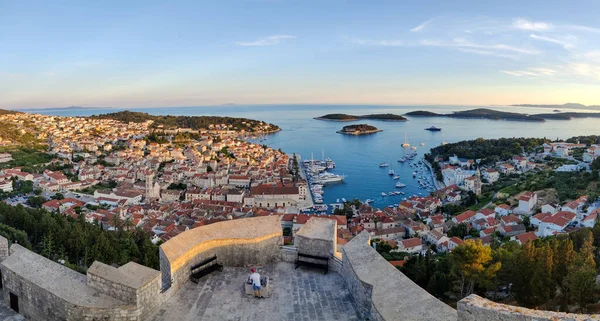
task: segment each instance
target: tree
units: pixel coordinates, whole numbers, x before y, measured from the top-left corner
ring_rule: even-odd
[[[594,254],[593,237],[591,232],[587,231],[583,245],[573,262],[567,269],[567,275],[564,281],[572,300],[577,303],[580,307],[584,308],[586,304],[595,302],[595,295],[596,285],[595,281],[596,273],[596,264],[594,260]]]
[[[447,234],[449,238],[455,236],[462,239],[463,238],[468,234],[467,229],[467,225],[463,223],[461,223],[451,227]]]
[[[63,200],[65,198],[64,194],[60,193],[61,192],[57,192],[54,196],[50,197],[53,199],[58,200]]]
[[[497,272],[501,266],[501,262],[492,262],[492,251],[490,247],[483,245],[480,240],[468,240],[458,246],[451,252],[450,256],[451,268],[452,274],[458,278],[458,286],[460,298],[464,298],[474,292],[475,286],[490,287]]]
[[[596,158],[595,161],[594,159],[590,165],[590,167],[592,170],[596,170],[596,171],[600,170],[600,158]]]

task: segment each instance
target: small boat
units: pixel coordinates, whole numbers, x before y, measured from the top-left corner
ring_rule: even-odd
[[[405,157],[400,157],[402,158],[398,159],[398,162],[404,163],[407,159]]]
[[[384,197],[388,195],[384,192],[381,193],[382,197]]]
[[[393,169],[391,169],[388,171],[388,175],[393,176],[395,175],[395,173]]]
[[[364,202],[368,204],[374,202],[374,200],[370,199],[368,199]]]
[[[346,199],[344,198],[341,199],[343,203],[346,203]]]
[[[389,165],[390,164],[383,162],[385,163],[381,163],[380,162],[379,167],[388,167]]]
[[[433,126],[430,127],[425,129],[425,130],[432,131],[440,131],[443,129]]]
[[[413,178],[416,178],[417,174],[416,172],[413,172]]]
[[[400,188],[406,187],[406,185],[400,182],[399,182],[395,184],[395,187]]]
[[[393,179],[395,180],[397,180],[401,177],[398,176],[394,176]]]
[[[394,192],[389,192],[388,195],[390,196],[394,195]]]
[[[422,142],[421,141],[420,146],[424,146],[425,144],[426,143]]]
[[[417,148],[418,147],[414,146],[413,145],[412,150],[417,150]]]

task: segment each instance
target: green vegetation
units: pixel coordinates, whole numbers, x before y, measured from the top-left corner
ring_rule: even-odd
[[[388,113],[386,114],[372,114],[359,116],[346,114],[329,114],[314,118],[317,119],[322,120],[345,121],[352,121],[362,119],[376,120],[395,121],[406,121],[407,119],[400,115],[392,114]]]
[[[445,116],[445,115],[432,112],[419,110],[420,111],[415,111],[406,113],[405,115],[409,116],[428,117],[432,117]]]
[[[397,246],[393,247],[387,242],[385,240],[377,239],[373,239],[371,242],[372,245],[375,244],[376,251],[381,255],[388,261],[403,260],[411,255],[406,252],[392,252],[392,250],[397,250]]]
[[[166,188],[169,190],[185,190],[187,187],[188,186],[184,183],[172,183]]]
[[[77,192],[93,195],[96,190],[108,189],[112,189],[116,187],[117,186],[117,182],[113,181],[109,181],[105,182],[102,182],[98,184],[89,186]]]
[[[109,265],[114,264],[122,265],[130,261],[136,262],[155,269],[159,268],[158,246],[151,242],[148,234],[141,229],[123,230],[122,227],[131,227],[130,222],[122,222],[116,215],[113,223],[122,229],[116,232],[103,230],[98,224],[86,223],[83,214],[77,220],[66,216],[53,214],[44,210],[27,208],[20,205],[14,207],[0,202],[0,234],[12,241],[17,241],[22,245],[54,261],[61,259],[67,261],[66,266],[84,273],[93,262],[97,260]],[[26,240],[23,239],[26,234]]]
[[[600,225],[596,225],[593,229],[586,228],[572,234],[535,240],[522,245],[512,241],[500,246],[493,242],[491,247],[482,245],[479,241],[468,240],[448,254],[444,253],[435,255],[429,251],[426,255],[411,256],[401,269],[409,278],[435,296],[446,301],[455,302],[473,292],[483,296],[489,295],[492,299],[503,293],[511,304],[513,299],[520,305],[548,310],[563,311],[575,304],[579,307],[580,312],[597,312],[588,310],[590,304],[596,302],[600,294],[600,290],[594,285],[597,272],[597,263],[600,259],[596,248],[600,243]]]
[[[47,163],[51,161],[53,157],[45,152],[46,146],[36,146],[35,148],[21,147],[16,148],[14,147],[4,147],[0,148],[0,152],[5,152],[11,154],[13,160],[5,163],[0,164],[0,168],[9,168],[17,166],[23,166],[28,167],[36,165],[43,164]]]
[[[36,136],[35,132],[28,128],[27,130],[19,128],[18,126],[10,122],[4,121],[0,121],[0,137],[4,142],[9,141],[12,145],[23,146],[31,148],[36,148],[42,145],[43,141]]]
[[[517,113],[499,111],[483,108],[476,109],[464,111],[458,111],[451,114],[439,114],[426,111],[416,111],[405,114],[409,116],[432,117],[440,117],[463,118],[479,118],[497,120],[514,120],[521,121],[544,122],[544,119],[535,115],[529,115]]]
[[[354,214],[354,210],[359,208],[362,202],[358,199],[353,199],[355,200],[344,202],[343,204],[343,208],[341,209],[335,209],[333,213],[335,215],[343,215],[347,217],[348,219],[352,218]]]
[[[339,131],[336,133],[345,134],[358,135],[365,134],[369,134],[382,131],[377,128],[373,126],[366,124],[354,124],[356,125],[351,125],[345,126]]]
[[[492,163],[502,160],[508,160],[514,155],[519,155],[525,152],[529,153],[535,151],[535,148],[549,141],[545,139],[535,138],[513,138],[487,139],[479,138],[475,140],[464,141],[438,146],[432,149],[430,154],[426,154],[426,159],[432,163],[435,158],[439,156],[445,160],[454,155],[469,159],[481,159],[481,165]]]
[[[151,115],[147,113],[126,111],[91,116],[91,118],[100,119],[112,119],[124,122],[134,122],[138,123],[150,120],[153,121],[152,127],[156,128],[161,125],[165,128],[189,128],[195,130],[208,129],[210,125],[224,124],[232,126],[231,130],[243,130],[251,132],[258,131],[258,127],[267,125],[265,122],[242,118],[225,117],[215,116],[191,116]],[[279,131],[281,129],[277,126],[269,123],[271,132]]]

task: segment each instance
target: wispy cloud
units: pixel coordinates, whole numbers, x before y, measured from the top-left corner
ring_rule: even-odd
[[[371,46],[393,47],[404,46],[405,44],[403,41],[399,40],[379,40],[357,39],[350,39],[349,42],[352,43],[360,45]]]
[[[426,46],[452,47],[463,48],[473,48],[478,49],[499,51],[512,52],[521,54],[536,55],[540,53],[540,51],[533,49],[517,47],[510,45],[501,43],[497,44],[479,44],[475,43],[459,38],[455,38],[453,42],[442,42],[429,40],[427,39],[420,41],[420,44]]]
[[[553,27],[550,23],[542,22],[536,22],[521,18],[515,18],[512,25],[515,28],[523,30],[538,31],[548,30],[552,28]]]
[[[531,67],[533,68],[527,68],[523,70],[502,70],[499,72],[506,74],[519,77],[532,77],[547,76],[551,76],[555,74],[556,72],[555,70],[547,68],[535,68]]]
[[[493,56],[497,57],[506,58],[514,60],[517,60],[518,58],[516,55],[512,54],[506,54],[492,51],[476,49],[464,48],[458,48],[459,51],[467,53],[471,53],[481,55]]]
[[[573,48],[574,46],[573,44],[568,42],[546,36],[537,35],[535,34],[531,34],[530,37],[537,40],[548,42],[552,43],[557,44],[567,49]]]
[[[592,27],[577,25],[566,25],[565,28],[574,30],[579,31],[596,33],[600,33],[600,28],[596,28]]]
[[[411,29],[409,30],[412,32],[418,32],[422,30],[429,24],[435,20],[437,19],[435,18],[431,19],[428,20],[422,23]]]
[[[295,39],[298,37],[291,35],[272,35],[274,36],[262,37],[254,41],[248,42],[236,42],[235,44],[239,46],[268,46],[275,45],[279,43],[284,40]]]

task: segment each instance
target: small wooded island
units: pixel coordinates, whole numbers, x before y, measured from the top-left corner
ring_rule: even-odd
[[[358,135],[371,134],[383,131],[373,126],[366,124],[354,124],[356,125],[351,125],[345,126],[339,131],[336,132],[340,134],[354,135]]]
[[[358,116],[354,115],[344,114],[329,114],[314,118],[319,120],[338,121],[353,121],[361,119],[377,120],[390,121],[406,121],[407,119],[401,115],[391,114],[374,114]]]
[[[518,121],[543,122],[548,119],[557,120],[569,120],[575,118],[600,118],[600,113],[570,112],[564,112],[547,114],[535,114],[531,115],[527,114],[500,111],[483,108],[454,112],[450,114],[440,114],[428,111],[420,110],[406,113],[405,116],[422,117],[444,117],[470,119],[484,119],[499,120]]]

